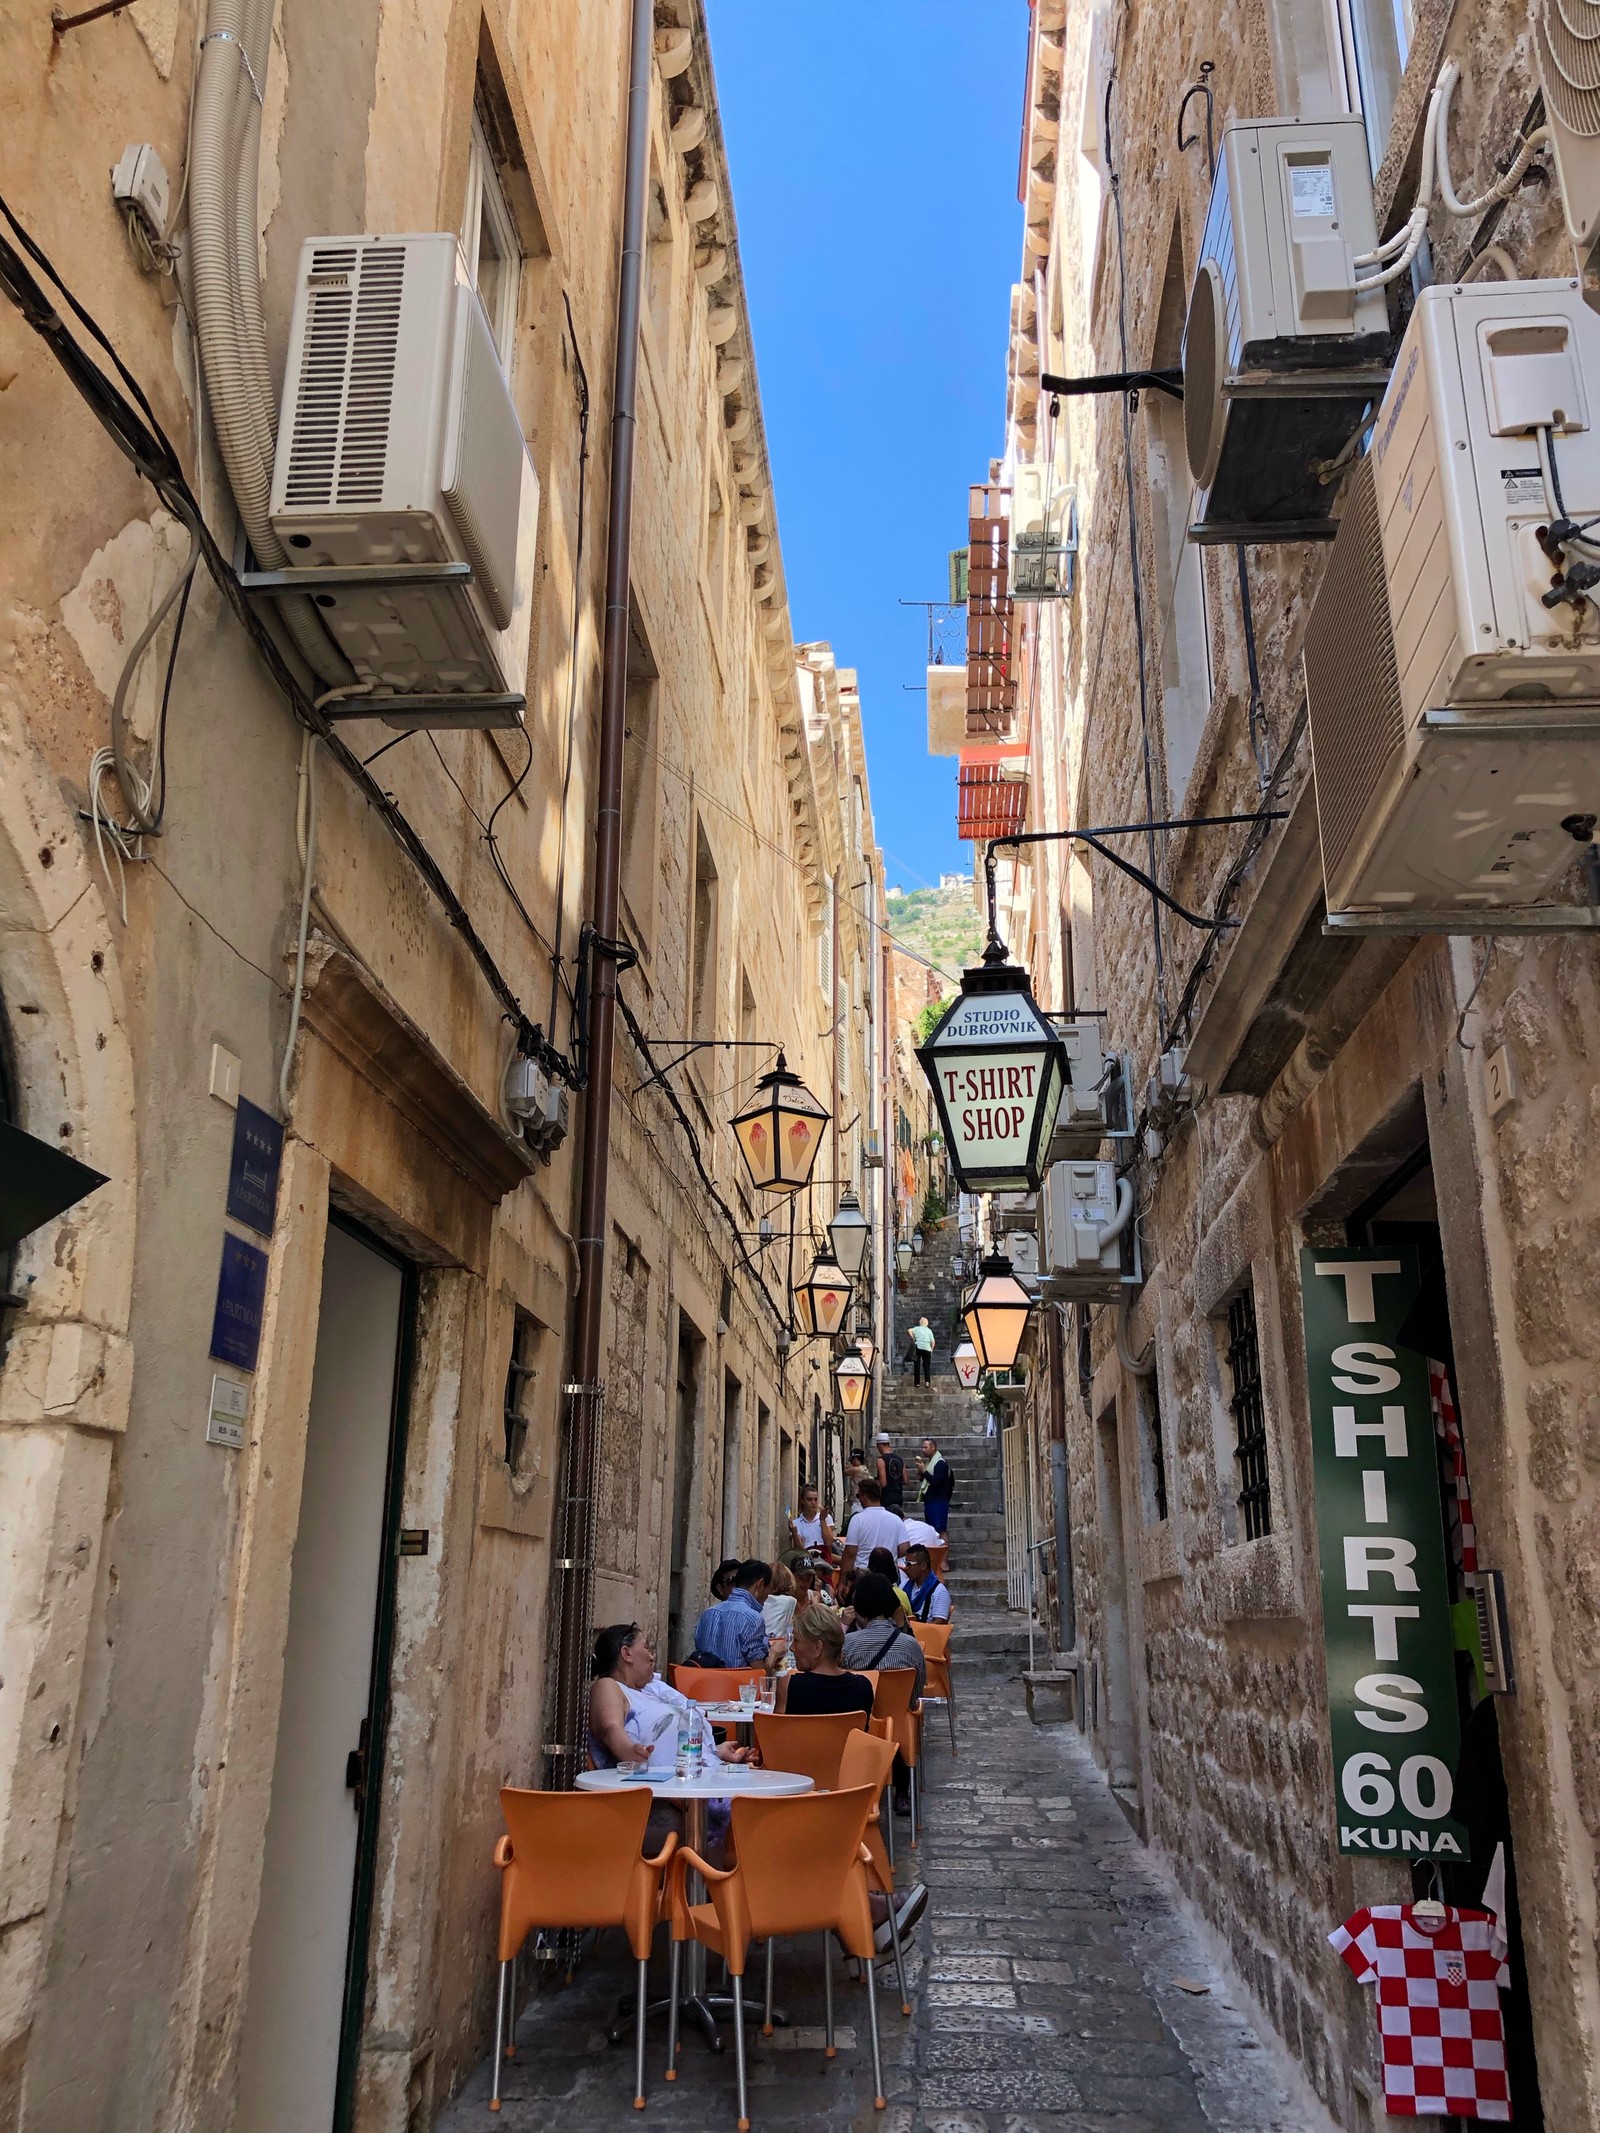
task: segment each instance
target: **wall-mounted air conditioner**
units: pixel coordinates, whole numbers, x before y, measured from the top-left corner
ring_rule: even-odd
[[[1103,1022],[1094,1016],[1057,1021],[1054,1025],[1066,1049],[1068,1070],[1048,1159],[1052,1162],[1096,1157],[1102,1138],[1131,1130],[1126,1118],[1126,1088],[1122,1059],[1103,1048]]]
[[[1063,481],[1052,464],[1026,463],[1016,466],[1013,477],[1011,524],[1010,595],[1016,600],[1034,600],[1070,597],[1074,589],[1078,537],[1075,489]]]
[[[1360,118],[1246,120],[1226,126],[1189,306],[1183,346],[1184,422],[1190,471],[1201,493],[1191,537],[1199,541],[1266,542],[1330,537],[1337,483],[1321,478],[1382,392],[1392,338],[1383,288],[1358,292],[1356,259],[1377,245],[1366,135]]]
[[[1040,1272],[1046,1295],[1055,1299],[1107,1300],[1116,1296],[1127,1273],[1137,1270],[1124,1257],[1125,1241],[1131,1254],[1136,1248],[1132,1187],[1126,1179],[1119,1180],[1112,1162],[1074,1160],[1056,1163],[1047,1173],[1040,1191]]]
[[[996,1236],[1033,1231],[1037,1226],[1039,1201],[1036,1192],[998,1192],[992,1195],[990,1203],[991,1221]]]
[[[360,680],[374,685],[374,710],[395,726],[516,723],[526,675],[539,486],[484,311],[453,234],[308,239],[299,260],[270,508],[272,523],[293,564],[319,575],[311,596]],[[470,700],[501,699],[498,717]],[[427,708],[406,709],[407,696],[430,699]],[[458,710],[436,700],[461,697]]]
[[[1600,319],[1585,306],[1577,280],[1430,287],[1420,295],[1374,430],[1373,448],[1351,481],[1333,553],[1307,627],[1305,668],[1328,912],[1471,913],[1537,901],[1592,837],[1600,803],[1600,554],[1582,529],[1600,518],[1600,404]]]
[[[1575,243],[1586,253],[1600,237],[1600,6],[1593,0],[1534,0],[1531,16],[1546,122],[1549,130],[1568,230]]]

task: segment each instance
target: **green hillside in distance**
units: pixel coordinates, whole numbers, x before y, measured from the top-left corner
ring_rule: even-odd
[[[947,885],[901,893],[891,889],[887,903],[890,930],[897,942],[954,975],[977,961],[983,944],[983,924],[974,902],[972,882],[966,877],[955,883],[947,880]]]

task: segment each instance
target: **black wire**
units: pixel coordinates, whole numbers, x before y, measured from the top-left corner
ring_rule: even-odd
[[[543,1040],[460,899],[418,831],[302,687],[272,635],[245,594],[236,573],[203,518],[176,451],[141,390],[101,330],[72,295],[0,196],[0,213],[113,364],[150,420],[148,429],[123,394],[74,337],[14,247],[0,235],[0,287],[47,344],[61,368],[111,438],[166,505],[195,535],[210,576],[299,721],[319,736],[423,878],[515,1029],[537,1043],[540,1061],[572,1086],[578,1085],[574,1064]]]
[[[778,1305],[748,1248],[737,1218],[718,1189],[705,1163],[698,1133],[681,1099],[657,1068],[650,1041],[619,987],[615,995],[617,1008],[630,1034],[652,1072],[651,1086],[658,1088],[669,1103],[687,1139],[696,1168],[708,1195],[726,1221],[747,1270],[756,1283],[780,1327],[787,1328],[787,1315]]]
[[[362,760],[364,767],[369,766],[393,748],[413,737],[415,731],[421,729],[410,729],[400,733],[384,743],[370,756]]]
[[[156,796],[149,834],[159,834],[164,817],[167,795],[166,760],[166,741],[170,700],[174,676],[194,575],[191,568],[183,584],[166,665],[155,740],[152,789]]]
[[[1153,763],[1151,751],[1146,648],[1141,567],[1137,527],[1137,503],[1133,469],[1131,395],[1122,396],[1122,418],[1133,614],[1135,632],[1144,784],[1148,820],[1155,820]],[[1110,116],[1115,74],[1107,82],[1104,103],[1103,136],[1113,203],[1119,267],[1118,321],[1121,363],[1125,372],[1130,365],[1127,320],[1127,278],[1119,171],[1112,165]],[[1157,1025],[1161,1051],[1166,1050],[1165,964],[1159,899],[1152,890],[1151,904]],[[1147,838],[1149,869],[1153,884],[1158,862],[1154,830]]]

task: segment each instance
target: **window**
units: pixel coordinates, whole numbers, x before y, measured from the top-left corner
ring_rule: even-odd
[[[1375,175],[1387,149],[1394,106],[1408,57],[1412,31],[1411,11],[1407,0],[1340,0],[1339,11],[1347,68],[1356,92],[1352,100],[1364,119],[1372,169]]]
[[[653,946],[656,919],[658,791],[657,719],[659,684],[656,665],[635,615],[630,619],[623,751],[622,894],[632,942],[648,953]]]
[[[1248,1283],[1226,1309],[1227,1346],[1225,1358],[1231,1387],[1229,1402],[1234,1428],[1234,1458],[1238,1480],[1237,1501],[1245,1539],[1258,1539],[1272,1532],[1272,1523],[1265,1412],[1253,1287]]]
[[[1170,813],[1181,814],[1211,704],[1212,666],[1201,549],[1187,538],[1192,498],[1181,403],[1164,394],[1151,392],[1145,402],[1155,574],[1158,593],[1163,717]],[[1180,361],[1186,302],[1186,286],[1179,229],[1174,220],[1156,331],[1153,367],[1176,366]]]
[[[537,1395],[539,1373],[538,1354],[542,1329],[532,1317],[520,1311],[516,1314],[503,1406],[505,1463],[515,1478],[527,1475],[529,1464],[529,1436]]]
[[[1145,1473],[1147,1522],[1162,1523],[1168,1518],[1168,1491],[1163,1422],[1157,1380],[1153,1376],[1140,1380],[1138,1407],[1142,1429]]]
[[[509,371],[513,357],[523,254],[515,223],[494,161],[481,113],[474,110],[462,239],[468,269],[482,300],[502,363]]]
[[[719,882],[717,872],[703,829],[697,823],[692,919],[690,976],[691,1032],[695,1037],[716,1035]]]

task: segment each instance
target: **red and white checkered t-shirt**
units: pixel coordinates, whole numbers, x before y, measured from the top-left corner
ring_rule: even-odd
[[[1387,2114],[1509,2121],[1511,2114],[1499,1991],[1509,1982],[1503,1931],[1491,1913],[1447,1908],[1442,1919],[1418,1921],[1411,1905],[1359,1910],[1328,1937],[1360,1983],[1376,1983]]]

